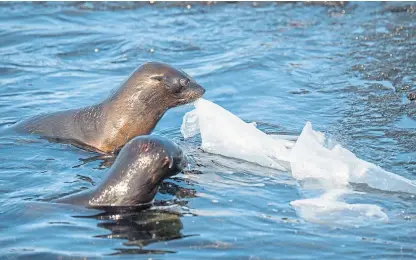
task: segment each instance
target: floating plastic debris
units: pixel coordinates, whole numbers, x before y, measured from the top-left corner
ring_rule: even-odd
[[[322,195],[317,197],[294,201],[290,203],[301,217],[311,222],[335,224],[356,225],[377,221],[388,222],[388,217],[379,206],[370,204],[349,204],[342,201],[342,198],[352,192],[349,183],[360,183],[365,184],[372,188],[382,190],[396,192],[404,192],[416,194],[416,183],[403,177],[384,170],[376,165],[358,158],[351,152],[340,145],[325,137],[324,134],[313,130],[311,122],[307,122],[300,136],[291,151],[291,157],[290,161],[292,176],[299,180],[304,180],[313,179],[319,183],[318,187],[324,191]]]
[[[310,122],[307,122],[300,136],[291,151],[290,161],[292,176],[299,180],[310,178],[314,178],[320,181],[324,187],[333,188],[345,187],[350,183],[363,183],[375,189],[397,192],[404,192],[416,194],[416,183],[399,175],[386,171],[372,163],[357,158],[353,153],[325,137],[324,134],[313,130]]]
[[[201,134],[202,142],[201,148],[205,151],[230,157],[241,159],[264,166],[281,170],[285,170],[280,161],[289,161],[290,149],[295,142],[270,136],[256,128],[255,124],[251,123],[247,123],[223,108],[213,103],[203,99],[199,99],[194,104],[196,109],[185,114],[181,130],[182,134],[186,139],[199,133]]]
[[[353,192],[350,186],[351,182],[365,184],[372,188],[386,191],[416,194],[416,183],[399,175],[386,171],[372,163],[359,159],[351,152],[324,135],[323,133],[313,130],[311,122],[307,122],[300,136],[296,137],[290,136],[269,135],[256,128],[256,123],[247,123],[223,108],[207,100],[200,99],[194,103],[195,109],[185,114],[181,129],[182,134],[186,139],[200,133],[202,141],[201,147],[204,151],[244,160],[268,167],[291,172],[292,176],[303,183],[312,180],[315,184],[315,189],[321,191],[314,197],[297,200],[290,203],[301,217],[309,221],[330,224],[362,224],[369,220],[387,221],[388,217],[379,206],[370,204],[349,204],[343,201],[343,197]],[[308,193],[308,186],[302,186],[303,193]]]

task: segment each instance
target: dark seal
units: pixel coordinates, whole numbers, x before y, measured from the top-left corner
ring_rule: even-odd
[[[411,92],[407,94],[407,98],[411,101],[416,100],[416,90],[415,92]]]
[[[154,198],[162,181],[178,173],[185,167],[186,163],[182,150],[174,143],[165,138],[154,136],[139,136],[130,141],[123,147],[102,183],[94,190],[72,195],[57,200],[54,202],[82,205],[92,208],[125,207],[148,207]]]
[[[39,135],[53,141],[70,143],[78,147],[102,153],[114,153],[130,140],[136,136],[149,134],[166,111],[170,108],[195,101],[204,94],[205,89],[198,84],[189,76],[185,73],[175,69],[166,64],[154,62],[148,62],[136,69],[126,81],[122,83],[115,93],[100,103],[84,108],[63,111],[37,116],[16,124],[13,128],[19,131]]]

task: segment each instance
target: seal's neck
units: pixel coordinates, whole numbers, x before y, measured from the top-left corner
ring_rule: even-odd
[[[125,187],[121,191],[114,185],[110,186],[108,183],[103,183],[102,185],[89,194],[88,201],[83,205],[88,205],[92,207],[107,206],[143,206],[148,204],[152,202],[157,192],[159,187],[157,186],[152,189],[146,186],[139,187],[135,190]]]
[[[151,202],[156,194],[160,184],[158,180],[154,180],[159,176],[164,176],[163,171],[160,167],[157,157],[154,150],[147,152],[128,147],[119,154],[116,161],[107,173],[105,178],[97,188],[92,192],[88,203],[92,206],[101,206],[105,205],[118,206],[133,206],[145,204]]]
[[[163,94],[151,87],[138,87],[133,90],[126,89],[117,93],[104,102],[99,104],[105,116],[104,122],[101,122],[102,128],[102,134],[101,143],[99,149],[107,153],[115,152],[120,149],[123,145],[136,136],[150,134],[169,107],[167,103],[167,98]]]
[[[102,188],[99,187],[91,190],[81,192],[58,199],[53,202],[69,204],[80,205],[86,206],[91,208],[110,207],[118,206],[119,207],[141,207],[145,208],[150,206],[156,193],[158,188],[151,190],[146,190],[146,186],[138,193],[130,196],[126,194],[124,198],[120,191],[118,191],[115,193],[105,187],[106,183],[104,183]]]

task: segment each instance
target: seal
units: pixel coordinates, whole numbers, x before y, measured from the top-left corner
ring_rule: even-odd
[[[102,102],[94,105],[78,109],[67,110],[44,115],[40,115],[18,123],[12,127],[16,131],[39,135],[52,141],[68,143],[81,148],[107,154],[115,153],[130,140],[136,136],[150,134],[160,119],[168,109],[174,107],[195,101],[204,94],[205,89],[195,82],[189,75],[166,64],[157,62],[148,62],[137,68],[121,85],[115,92]]]
[[[411,92],[407,94],[407,98],[411,101],[416,100],[416,92]]]
[[[163,180],[172,176],[178,173],[185,167],[186,163],[182,150],[173,142],[163,137],[145,135],[136,137],[130,141],[122,148],[113,165],[112,165],[103,181],[94,189],[90,191],[82,192],[56,200],[54,202],[81,205],[91,208],[126,207],[149,207],[155,196]]]

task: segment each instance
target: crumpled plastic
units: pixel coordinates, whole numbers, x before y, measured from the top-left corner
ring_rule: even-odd
[[[196,109],[185,114],[181,130],[182,134],[186,139],[199,133],[201,134],[202,143],[201,147],[204,151],[212,153],[219,154],[229,157],[241,159],[258,164],[262,166],[273,168],[280,170],[286,170],[281,161],[289,162],[289,151],[294,142],[289,140],[281,139],[275,136],[273,137],[268,135],[256,128],[255,123],[247,123],[223,108],[213,103],[203,99],[199,99],[194,104]]]
[[[310,178],[318,179],[324,187],[341,188],[345,187],[350,183],[361,183],[366,184],[372,188],[382,190],[397,192],[404,192],[416,194],[416,182],[387,171],[372,163],[359,159],[351,152],[340,145],[336,143],[333,147],[326,145],[332,142],[322,133],[313,130],[311,122],[307,122],[300,136],[291,151],[290,160],[291,170],[293,177],[299,180]]]
[[[349,224],[365,223],[369,219],[383,221],[387,221],[388,217],[380,206],[369,204],[349,204],[343,201],[343,197],[353,192],[350,187],[350,183],[363,183],[375,189],[396,192],[404,192],[416,194],[416,183],[399,175],[386,171],[372,163],[359,159],[351,152],[324,135],[323,133],[313,130],[311,122],[307,122],[302,132],[298,138],[268,135],[257,128],[255,123],[247,123],[223,108],[207,100],[199,99],[194,104],[196,108],[185,115],[181,128],[181,132],[185,139],[200,133],[202,141],[201,147],[204,151],[244,160],[268,167],[290,172],[294,178],[302,182],[309,180],[316,182],[321,193],[314,197],[297,200],[290,203],[301,217],[311,222]]]
[[[379,206],[370,204],[350,204],[342,201],[343,197],[352,192],[349,183],[358,183],[365,184],[372,188],[381,190],[397,192],[404,192],[416,194],[416,183],[399,175],[386,171],[372,163],[359,159],[351,152],[343,147],[339,144],[335,144],[322,133],[313,130],[311,122],[307,122],[291,151],[290,159],[291,171],[293,177],[301,181],[311,179],[318,181],[320,188],[325,191],[320,196],[313,198],[309,198],[293,201],[290,203],[301,217],[311,222],[326,223],[346,225],[358,225],[361,223],[368,223],[368,220],[385,222],[388,221],[388,217]]]

